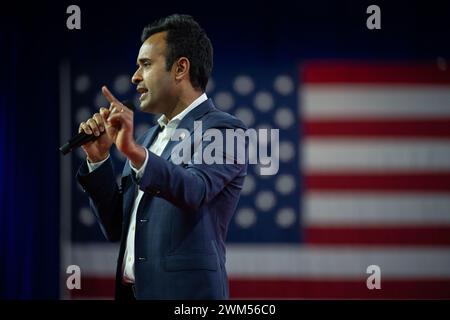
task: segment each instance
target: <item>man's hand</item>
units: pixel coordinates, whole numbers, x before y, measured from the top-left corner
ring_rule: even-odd
[[[127,157],[135,168],[139,169],[145,161],[146,154],[145,149],[141,146],[137,145],[134,139],[133,132],[134,125],[133,118],[134,113],[113,96],[113,94],[108,90],[106,86],[102,86],[102,93],[110,103],[110,107],[107,114],[105,112],[106,128],[108,135],[116,145],[117,149]]]
[[[93,134],[100,137],[93,141],[89,142],[83,145],[82,147],[86,154],[89,161],[92,162],[100,162],[108,157],[110,148],[113,142],[112,138],[110,136],[114,128],[106,128],[106,119],[110,112],[107,108],[101,107],[99,113],[95,113],[93,117],[84,122],[81,123],[79,127],[79,132],[83,132],[83,131],[87,134]]]

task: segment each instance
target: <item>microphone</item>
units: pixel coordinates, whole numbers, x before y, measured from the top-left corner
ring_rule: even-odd
[[[59,149],[63,156],[69,153],[75,149],[83,145],[88,142],[93,141],[99,138],[99,136],[95,136],[94,134],[87,134],[84,132],[79,132],[79,133],[75,135],[63,145],[59,148]],[[129,109],[133,111],[135,110],[135,107],[132,101],[127,100],[122,102],[122,104],[126,106]]]

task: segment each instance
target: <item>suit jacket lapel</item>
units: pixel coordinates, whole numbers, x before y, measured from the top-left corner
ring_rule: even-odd
[[[210,98],[195,108],[191,111],[182,119],[176,129],[185,129],[190,133],[182,140],[190,138],[194,131],[199,129],[199,126],[194,127],[194,122],[200,118],[205,114],[215,109],[215,108]],[[170,140],[169,141],[166,146],[161,155],[162,158],[169,160],[171,155],[172,150],[175,145],[182,141]]]
[[[157,136],[160,130],[160,128],[159,124],[156,124],[156,125],[149,129],[149,131],[143,141],[142,146],[149,148]]]
[[[127,228],[129,224],[129,220],[131,216],[131,210],[135,201],[138,190],[138,186],[131,182],[131,176],[128,182],[134,185],[126,190],[123,196],[124,198],[123,200],[126,205],[125,210],[125,215],[124,217],[125,221],[124,226]],[[148,148],[155,139],[160,130],[159,124],[158,124],[150,128],[143,141],[141,145]],[[130,170],[131,173],[131,167]]]
[[[190,135],[199,127],[194,128],[194,121],[200,118],[205,114],[216,109],[210,99],[208,99],[190,112],[182,119],[177,127],[188,130]],[[127,205],[126,227],[128,227],[131,214],[131,209],[137,194],[138,186],[134,185],[134,192],[127,192],[126,196]],[[145,138],[142,144],[144,147],[149,148],[156,138],[159,131],[159,123],[150,129]],[[175,141],[169,140],[169,141],[162,153],[161,157],[167,160],[170,159],[172,148],[181,141]],[[150,199],[154,197],[146,193],[143,196],[139,205],[137,213],[140,217],[145,207],[150,203]],[[189,138],[189,134],[188,136],[183,139]]]

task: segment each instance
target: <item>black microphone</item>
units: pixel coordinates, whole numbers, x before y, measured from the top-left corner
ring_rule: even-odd
[[[72,138],[59,148],[59,149],[63,155],[65,155],[69,153],[75,149],[83,145],[88,142],[93,141],[99,138],[99,136],[95,136],[94,134],[87,134],[84,132],[79,132],[79,133],[72,137]],[[128,108],[133,111],[135,110],[135,107],[132,101],[127,100],[122,102],[122,104],[126,106]]]

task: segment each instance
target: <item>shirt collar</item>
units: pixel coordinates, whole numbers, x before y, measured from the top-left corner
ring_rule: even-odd
[[[205,92],[196,99],[186,108],[181,112],[174,117],[169,121],[168,121],[166,116],[164,114],[160,117],[159,117],[157,121],[160,126],[160,127],[165,128],[166,126],[173,127],[171,126],[176,127],[181,120],[191,111],[198,106],[208,99],[208,98]]]

